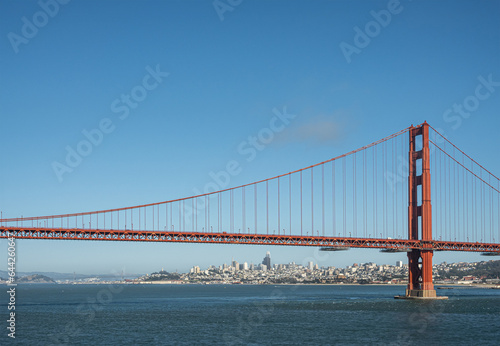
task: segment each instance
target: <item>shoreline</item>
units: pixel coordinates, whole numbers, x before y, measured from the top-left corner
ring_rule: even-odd
[[[116,281],[112,282],[85,282],[63,283],[20,283],[19,286],[28,285],[177,285],[208,286],[381,286],[402,287],[406,287],[406,284],[394,284],[372,283],[365,284],[353,283],[260,283],[256,284],[248,283],[239,283],[237,284],[229,282],[225,283],[191,283],[163,281],[158,281],[150,282],[146,281],[136,282],[129,282]],[[436,290],[459,289],[471,289],[475,288],[486,289],[500,289],[500,285],[490,284],[438,284],[434,286]],[[6,283],[0,283],[0,285],[6,286]]]

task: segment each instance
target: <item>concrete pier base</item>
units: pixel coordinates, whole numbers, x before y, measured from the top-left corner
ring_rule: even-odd
[[[407,289],[406,292],[405,296],[396,296],[393,298],[398,299],[405,299],[426,300],[444,300],[449,298],[445,296],[437,296],[435,290],[417,290],[415,289],[411,290]]]

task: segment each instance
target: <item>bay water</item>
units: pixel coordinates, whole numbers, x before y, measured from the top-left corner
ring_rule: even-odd
[[[449,300],[421,301],[395,300],[394,296],[404,293],[405,286],[296,285],[137,285],[68,285],[33,284],[16,286],[16,340],[7,337],[8,301],[7,286],[2,286],[4,292],[0,297],[3,326],[0,344],[55,345],[127,345],[131,344],[200,345],[418,345],[500,345],[500,290],[479,288],[458,288],[438,290],[438,294],[448,296]]]

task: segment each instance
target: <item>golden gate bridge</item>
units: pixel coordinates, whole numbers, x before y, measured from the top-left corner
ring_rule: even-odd
[[[32,217],[0,218],[0,238],[67,240],[169,242],[303,246],[314,246],[329,250],[352,248],[378,248],[388,252],[403,251],[408,253],[409,277],[406,297],[436,298],[432,277],[432,257],[434,251],[459,251],[480,252],[490,255],[500,255],[500,179],[474,160],[425,122],[417,126],[411,126],[380,140],[335,158],[284,174],[244,185],[173,200],[122,208],[66,214]]]

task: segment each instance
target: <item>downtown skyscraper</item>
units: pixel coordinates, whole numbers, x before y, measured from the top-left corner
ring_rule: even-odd
[[[266,268],[269,269],[271,268],[271,263],[270,252],[268,252],[270,251],[266,252],[266,256],[264,258],[262,262],[263,265],[266,265]]]

